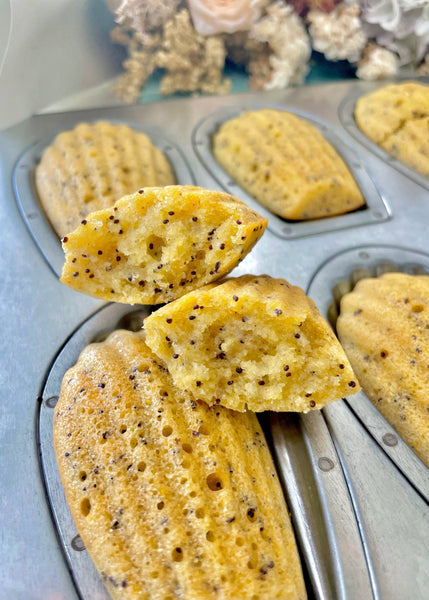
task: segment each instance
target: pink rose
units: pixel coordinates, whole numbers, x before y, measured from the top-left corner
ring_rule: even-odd
[[[253,23],[259,19],[262,8],[266,5],[268,0],[188,0],[188,6],[190,11],[194,26],[197,32],[203,35],[211,35],[221,33],[232,33],[238,31],[251,29]]]

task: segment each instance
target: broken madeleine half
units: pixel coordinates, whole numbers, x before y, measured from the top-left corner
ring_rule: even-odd
[[[163,600],[175,598],[190,600],[304,600],[306,595],[297,547],[284,497],[264,435],[254,413],[239,413],[220,407],[210,407],[175,388],[169,374],[147,347],[142,333],[116,331],[101,343],[91,345],[83,351],[76,365],[65,374],[54,417],[54,445],[59,469],[67,500],[78,531],[112,598],[116,600]]]
[[[266,411],[264,410],[306,412],[313,408],[320,408],[329,402],[354,393],[360,389],[345,353],[329,326],[313,303],[300,288],[291,285],[284,280],[265,276],[247,275],[228,279],[222,283],[207,285],[155,311],[143,321],[147,344],[167,367],[177,387],[212,405],[220,404],[236,410]]]
[[[142,189],[117,201],[113,207],[87,215],[78,228],[62,239],[66,259],[61,276],[61,281],[76,290],[101,299],[125,303],[156,304],[169,302],[191,290],[213,281],[228,273],[241,261],[263,234],[268,221],[236,198],[225,193],[192,186],[167,186]]]

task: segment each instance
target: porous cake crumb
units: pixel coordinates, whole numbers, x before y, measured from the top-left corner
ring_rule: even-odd
[[[101,299],[125,303],[158,304],[168,302],[194,289],[217,279],[230,272],[246,255],[263,234],[268,221],[236,198],[225,193],[192,186],[168,186],[161,188],[145,188],[116,202],[113,207],[87,215],[77,229],[62,239],[66,258],[61,277],[61,281],[76,290]]]
[[[211,405],[220,404],[236,410],[266,411],[264,410],[306,412],[323,406],[329,402],[354,393],[360,389],[346,356],[334,334],[313,303],[300,288],[292,286],[284,280],[263,276],[246,275],[201,288],[157,310],[143,321],[147,344],[167,367],[176,386]]]

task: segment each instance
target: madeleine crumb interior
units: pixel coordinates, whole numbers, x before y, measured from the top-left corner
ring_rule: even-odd
[[[147,344],[167,367],[177,387],[212,405],[220,404],[236,410],[262,411],[266,410],[306,412],[313,408],[320,408],[329,402],[354,393],[360,389],[347,357],[331,329],[314,304],[300,288],[292,286],[284,280],[263,276],[245,275],[199,289],[155,311],[143,321]]]
[[[161,188],[145,188],[116,202],[112,208],[89,214],[76,229],[62,239],[66,259],[61,276],[61,281],[76,290],[101,299],[132,304],[156,304],[165,303],[221,277],[230,272],[248,253],[264,232],[268,221],[236,198],[225,193],[192,186],[168,186]]]

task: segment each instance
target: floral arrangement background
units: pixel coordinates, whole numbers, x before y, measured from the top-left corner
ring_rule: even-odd
[[[124,70],[115,87],[115,94],[128,103],[138,99],[150,75],[161,69],[160,94],[167,95],[179,92],[221,94],[229,92],[231,82],[225,74],[226,61],[241,67],[248,73],[248,85],[253,90],[280,89],[303,83],[308,72],[312,50],[319,52],[329,61],[348,61],[359,79],[373,80],[394,77],[401,67],[416,75],[429,75],[429,0],[148,0],[107,0],[117,24],[111,33],[114,42],[128,46],[128,57],[123,64]]]

